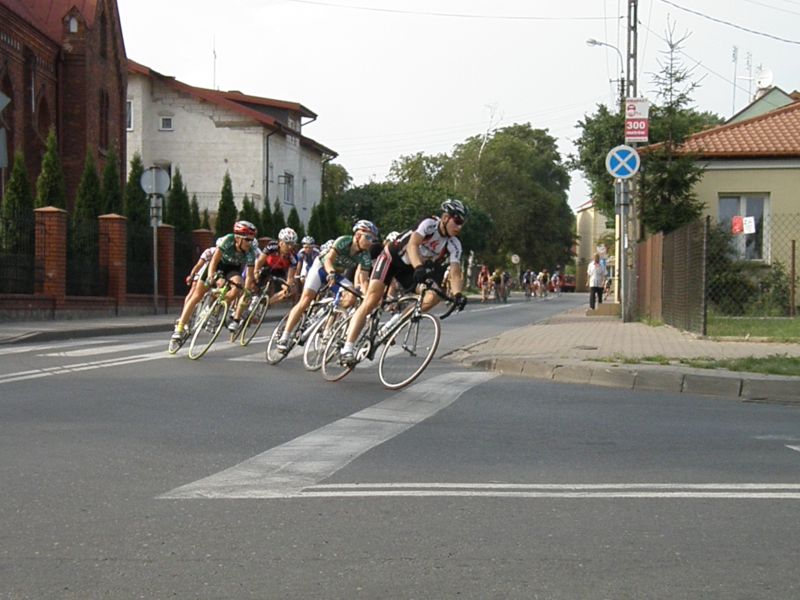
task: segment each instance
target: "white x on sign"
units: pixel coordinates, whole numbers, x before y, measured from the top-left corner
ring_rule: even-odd
[[[606,167],[609,174],[618,179],[626,179],[631,177],[638,172],[640,165],[640,158],[637,151],[632,147],[625,145],[621,145],[612,149],[608,154],[606,158]]]

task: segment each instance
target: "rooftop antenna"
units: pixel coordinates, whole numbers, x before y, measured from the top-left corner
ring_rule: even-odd
[[[213,82],[212,89],[217,90],[216,79],[216,64],[217,56],[215,44],[215,35],[212,42],[213,62]]]
[[[732,114],[736,114],[736,81],[737,77],[738,57],[738,47],[733,45],[732,54],[732,61],[734,65],[733,82]]]
[[[747,76],[740,76],[736,77],[736,79],[748,81],[748,101],[752,101],[754,98],[752,92],[752,84],[755,79],[753,76],[752,54],[748,51],[746,55],[746,60],[745,62],[747,70]]]

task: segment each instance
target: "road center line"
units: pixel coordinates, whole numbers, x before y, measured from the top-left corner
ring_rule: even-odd
[[[218,498],[288,498],[298,496],[302,490],[327,478],[369,450],[391,439],[437,413],[451,404],[466,391],[495,377],[496,373],[482,372],[459,372],[442,375],[417,383],[379,403],[267,451],[219,473],[175,489],[158,497],[164,499]]]

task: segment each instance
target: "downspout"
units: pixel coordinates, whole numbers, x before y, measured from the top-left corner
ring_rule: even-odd
[[[270,155],[269,148],[269,138],[279,131],[276,128],[267,135],[264,141],[264,200],[268,208],[270,206],[269,185],[269,159]]]

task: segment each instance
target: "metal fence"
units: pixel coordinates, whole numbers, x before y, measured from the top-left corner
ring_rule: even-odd
[[[35,222],[33,214],[13,219],[0,218],[0,293],[32,294],[34,290],[35,270]]]
[[[705,269],[705,247],[707,221],[696,221],[663,236],[662,310],[663,319],[667,323],[684,330],[705,334],[706,326],[704,291]]]
[[[107,273],[100,269],[99,258],[99,244],[108,244],[108,239],[100,239],[99,230],[99,224],[97,220],[73,223],[68,229],[66,291],[66,295],[79,296],[107,296]]]
[[[797,242],[800,238],[800,214],[776,214],[768,218],[754,220],[754,233],[733,233],[728,222],[709,226],[707,264],[708,313],[715,317],[795,317],[797,310],[797,297],[796,293],[798,282],[796,270]]]
[[[175,231],[174,254],[174,259],[175,263],[174,272],[174,294],[178,296],[184,296],[188,291],[188,287],[185,282],[185,277],[191,270],[194,264],[193,257],[193,245],[191,232],[179,232]]]
[[[153,294],[153,229],[148,225],[140,226],[132,225],[127,228],[127,291],[131,294]]]

